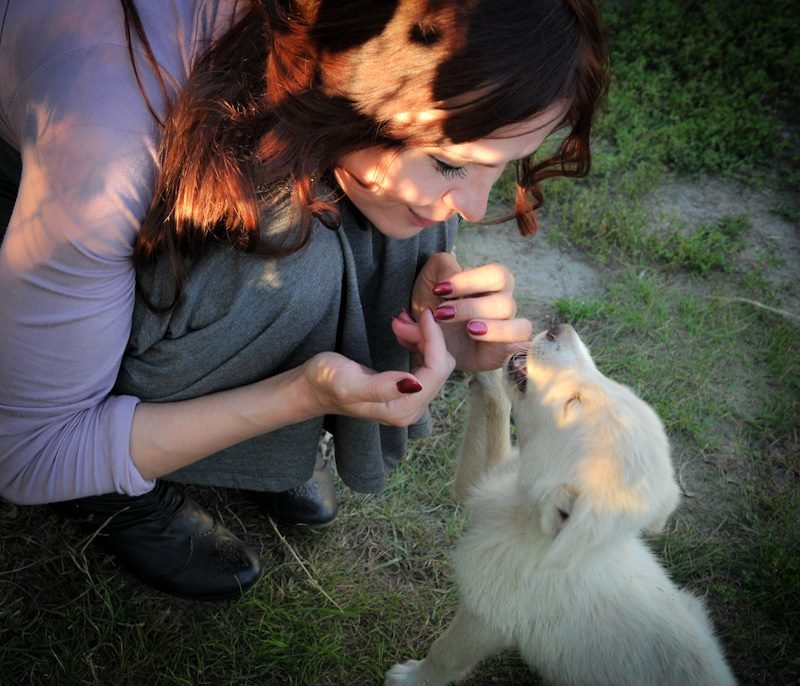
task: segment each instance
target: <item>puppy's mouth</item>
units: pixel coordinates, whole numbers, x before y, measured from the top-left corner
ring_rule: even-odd
[[[525,393],[527,386],[527,354],[524,352],[519,352],[512,355],[507,362],[507,373],[510,380],[521,393]]]

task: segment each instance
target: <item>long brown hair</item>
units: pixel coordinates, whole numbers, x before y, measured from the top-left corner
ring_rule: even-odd
[[[160,145],[156,193],[136,243],[135,258],[139,265],[164,252],[172,256],[180,286],[182,257],[194,255],[210,237],[230,242],[239,249],[281,256],[299,250],[309,241],[313,216],[332,227],[338,220],[335,198],[320,193],[337,161],[344,153],[374,145],[397,147],[465,142],[489,136],[501,127],[530,119],[560,100],[570,103],[563,124],[569,129],[555,153],[539,162],[532,158],[518,161],[515,215],[523,236],[536,231],[535,209],[543,202],[539,182],[552,176],[584,176],[590,168],[590,134],[597,109],[605,97],[608,83],[606,50],[595,0],[267,0],[248,0],[245,13],[198,61],[183,89],[167,108]],[[265,202],[276,201],[286,188],[298,219],[294,233],[283,243],[265,242],[259,238],[259,213]],[[151,66],[159,73],[133,0],[122,0],[134,67],[131,28],[143,47]],[[401,122],[396,114],[437,109],[447,113],[437,124]]]

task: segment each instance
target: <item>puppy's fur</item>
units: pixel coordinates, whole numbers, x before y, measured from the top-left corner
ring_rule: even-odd
[[[423,660],[397,664],[386,674],[386,685],[446,685],[465,675],[480,660],[502,649],[517,649],[529,666],[551,684],[626,686],[659,685],[706,686],[735,683],[700,600],[675,586],[638,536],[642,530],[659,531],[680,499],[662,423],[650,407],[629,389],[601,375],[573,328],[564,324],[535,336],[528,352],[509,359],[504,380],[500,373],[478,373],[470,386],[469,409],[456,478],[456,497],[463,498],[472,522],[456,548],[454,566],[460,601],[454,620]],[[511,448],[509,415],[512,405],[518,436],[518,451]]]

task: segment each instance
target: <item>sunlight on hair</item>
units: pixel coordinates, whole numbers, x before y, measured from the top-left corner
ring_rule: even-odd
[[[437,123],[443,121],[447,115],[443,110],[433,109],[416,112],[401,112],[393,116],[392,119],[399,124],[424,124]]]

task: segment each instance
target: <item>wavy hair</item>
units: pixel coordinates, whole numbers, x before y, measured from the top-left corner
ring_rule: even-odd
[[[194,66],[187,83],[168,106],[162,125],[155,194],[134,249],[138,266],[166,252],[175,265],[178,297],[184,275],[183,258],[194,256],[209,239],[228,241],[238,249],[278,256],[298,251],[309,241],[314,216],[331,228],[338,223],[337,197],[331,194],[333,169],[343,154],[375,145],[396,148],[464,142],[484,138],[503,127],[529,120],[560,100],[570,103],[562,124],[569,129],[556,150],[544,160],[530,158],[518,161],[515,216],[523,236],[536,232],[536,209],[543,203],[539,182],[552,176],[586,176],[591,165],[590,136],[595,116],[605,97],[608,83],[607,53],[595,0],[278,0],[249,0],[238,22],[206,51]],[[259,216],[265,204],[285,202],[287,192],[297,216],[294,231],[281,242],[265,241],[259,231]],[[134,40],[138,40],[152,68],[160,74],[133,0],[122,0],[131,58],[138,79]],[[445,116],[433,123],[396,115],[439,109]]]

